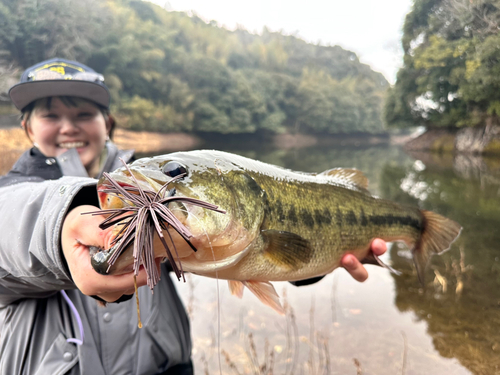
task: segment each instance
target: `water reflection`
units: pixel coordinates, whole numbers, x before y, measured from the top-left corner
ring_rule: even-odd
[[[393,199],[413,201],[423,208],[433,210],[455,219],[465,227],[462,234],[451,250],[440,257],[434,257],[427,276],[426,290],[415,287],[413,271],[404,251],[394,248],[390,256],[397,269],[406,270],[403,276],[394,278],[397,293],[396,306],[402,311],[413,311],[419,319],[426,321],[435,347],[443,357],[457,358],[462,364],[476,374],[500,373],[500,253],[498,245],[500,241],[500,183],[497,160],[471,156],[460,156],[454,159],[446,159],[424,154],[422,168],[416,161],[411,168],[385,167],[382,172],[383,195]],[[394,179],[401,181],[400,186],[404,192],[403,196],[392,186]]]
[[[404,272],[400,278],[378,268],[370,267],[370,280],[363,284],[356,283],[342,270],[336,271],[317,284],[309,287],[295,288],[285,283],[276,283],[278,292],[287,296],[288,315],[280,318],[248,295],[241,302],[227,294],[225,282],[216,283],[206,279],[191,279],[191,287],[180,286],[182,295],[191,295],[186,301],[190,307],[195,345],[195,360],[211,373],[219,370],[219,354],[223,371],[233,368],[240,373],[253,373],[261,366],[268,368],[272,361],[275,373],[302,373],[425,374],[492,374],[499,371],[498,342],[500,310],[498,260],[499,255],[494,243],[500,215],[498,201],[498,185],[494,184],[496,177],[489,165],[440,158],[436,162],[429,156],[414,158],[395,147],[356,148],[250,151],[229,150],[243,155],[297,170],[319,172],[336,166],[355,167],[365,172],[370,180],[370,191],[380,196],[435,211],[458,221],[466,228],[449,253],[434,258],[427,276],[427,286],[424,290],[418,282],[409,250],[393,245],[387,261]],[[259,349],[252,356],[252,344]],[[219,330],[216,318],[221,316]]]

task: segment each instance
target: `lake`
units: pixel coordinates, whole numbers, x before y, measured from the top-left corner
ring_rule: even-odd
[[[401,148],[393,146],[359,147],[337,146],[333,148],[318,147],[296,150],[239,150],[228,146],[225,150],[292,169],[316,173],[334,167],[356,167],[369,177],[371,192],[381,197],[435,211],[459,222],[465,228],[448,253],[434,257],[427,271],[425,289],[419,284],[409,250],[403,245],[392,244],[384,260],[403,273],[398,277],[379,267],[367,266],[370,276],[366,283],[357,283],[342,269],[338,269],[315,285],[295,287],[288,283],[273,283],[282,298],[288,314],[283,317],[263,305],[247,290],[242,300],[230,295],[226,282],[189,275],[186,283],[177,285],[191,317],[194,359],[198,373],[217,374],[237,374],[500,374],[500,211],[500,161],[495,159],[442,157],[426,154],[409,156]]]
[[[464,228],[460,237],[446,254],[433,257],[427,270],[425,289],[419,284],[409,250],[403,245],[391,244],[383,260],[403,273],[399,277],[379,267],[367,266],[370,276],[366,283],[357,283],[341,268],[314,285],[298,287],[282,282],[274,284],[285,308],[287,315],[281,316],[262,304],[247,290],[241,300],[230,295],[226,281],[187,275],[187,282],[176,284],[191,318],[194,363],[198,374],[403,374],[500,374],[500,172],[500,160],[477,157],[457,157],[426,154],[408,155],[400,147],[385,145],[367,147],[359,146],[314,147],[296,150],[279,150],[270,148],[259,150],[218,145],[217,148],[296,170],[318,172],[335,167],[359,168],[368,176],[372,194],[437,212],[459,222]]]

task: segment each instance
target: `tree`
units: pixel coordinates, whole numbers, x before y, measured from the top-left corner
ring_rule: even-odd
[[[217,22],[207,22],[196,15],[168,11],[147,1],[131,0],[3,0],[0,6],[0,55],[6,61],[0,61],[0,68],[19,67],[17,72],[41,60],[56,56],[78,60],[103,73],[111,93],[113,112],[117,113],[123,126],[133,129],[163,131],[187,131],[233,133],[273,132],[278,133],[299,131],[320,133],[381,131],[381,98],[388,85],[384,77],[360,62],[355,54],[338,46],[313,45],[296,37],[264,29],[260,36],[241,29],[232,32],[217,26]]]
[[[94,45],[102,34],[105,26],[109,21],[110,14],[102,1],[96,0],[83,1],[71,0],[46,0],[42,1],[28,0],[4,0],[0,6],[0,49],[9,54],[9,60],[22,67],[27,67],[45,59],[57,56],[63,56],[69,59],[84,60],[89,56]]]
[[[415,0],[412,11],[406,16],[402,41],[404,52],[404,65],[398,73],[396,84],[389,90],[384,110],[385,121],[392,127],[406,127],[421,124],[431,127],[453,127],[474,126],[500,114],[500,81],[497,77],[500,71],[498,50],[500,18],[500,1],[466,0]]]

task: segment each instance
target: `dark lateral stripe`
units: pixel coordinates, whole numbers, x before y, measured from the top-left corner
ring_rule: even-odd
[[[316,225],[329,225],[333,222],[340,226],[345,225],[354,226],[359,225],[365,227],[369,225],[386,226],[392,226],[397,225],[413,227],[420,231],[422,228],[422,222],[417,218],[408,215],[404,216],[398,216],[390,214],[382,215],[368,215],[362,210],[358,215],[352,210],[343,212],[338,208],[333,215],[328,209],[316,209],[312,212],[304,209],[297,210],[293,204],[289,206],[285,206],[278,200],[274,210],[275,219],[281,222],[288,222],[295,225],[300,223],[312,229]]]
[[[422,225],[421,221],[417,219],[410,216],[395,216],[390,214],[388,215],[376,215],[368,216],[368,222],[371,224],[383,226],[384,225],[390,225],[388,226],[396,225],[409,226],[420,230],[422,229]]]
[[[314,227],[315,223],[314,219],[310,212],[308,210],[304,209],[303,208],[300,212],[300,217],[302,221],[303,224],[310,228]]]
[[[339,224],[339,226],[343,225],[343,218],[342,213],[339,208],[338,210],[337,208],[335,215],[335,220],[338,226]]]
[[[337,210],[335,216],[335,221],[337,225],[355,225],[366,226],[370,225],[385,226],[391,226],[396,225],[409,226],[421,230],[422,228],[422,222],[416,218],[412,217],[408,215],[404,216],[396,216],[391,214],[383,215],[366,215],[362,209],[359,217],[351,210],[343,214],[340,210]]]
[[[285,220],[284,212],[283,211],[283,207],[281,201],[278,200],[276,203],[275,210],[276,215],[277,219],[277,220],[281,222]]]
[[[317,225],[330,225],[332,221],[332,217],[330,211],[326,208],[321,211],[322,210],[316,209],[314,211],[314,220]]]
[[[296,206],[292,205],[288,213],[288,220],[295,224],[298,222],[298,219],[296,215],[295,207]]]
[[[363,209],[361,209],[361,211],[360,222],[361,226],[366,226],[368,225],[368,221],[367,217],[366,217]]]
[[[352,211],[348,211],[346,215],[344,217],[344,221],[349,225],[357,225],[358,223],[358,221],[354,212]]]
[[[275,204],[272,211],[270,211],[274,218],[279,222],[290,222],[294,224],[297,224],[299,220],[295,207],[293,204],[289,206],[283,205],[281,201],[277,200]],[[310,221],[309,223],[308,225],[310,225]],[[314,226],[314,221],[313,224]]]

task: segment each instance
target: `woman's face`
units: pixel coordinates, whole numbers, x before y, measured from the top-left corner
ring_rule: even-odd
[[[46,104],[47,100],[43,100],[38,103],[23,126],[27,126],[27,130],[32,140],[44,155],[50,157],[57,157],[72,147],[77,150],[83,165],[91,176],[99,164],[100,156],[105,146],[110,127],[103,114],[99,108],[91,102],[82,99],[72,98],[75,106],[65,104],[60,98],[53,97],[48,108]]]

